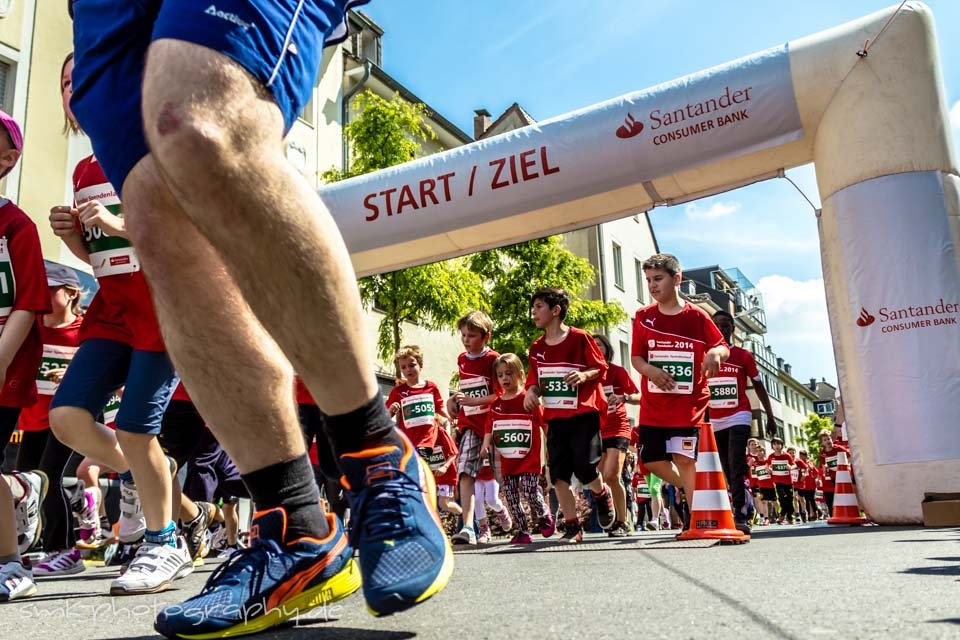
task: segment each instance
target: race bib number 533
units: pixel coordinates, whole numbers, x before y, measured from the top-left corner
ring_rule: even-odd
[[[571,387],[565,382],[566,376],[578,369],[567,366],[539,366],[538,371],[539,384],[541,389],[544,408],[555,409],[576,409],[578,405],[578,393],[576,388]]]

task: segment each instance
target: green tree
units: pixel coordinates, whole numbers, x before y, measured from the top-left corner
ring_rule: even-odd
[[[413,323],[431,330],[451,330],[458,318],[471,309],[487,309],[482,281],[479,276],[469,270],[462,259],[455,259],[363,278],[359,282],[361,297],[367,307],[373,306],[384,314],[378,329],[377,351],[383,362],[390,362],[403,341],[402,323]],[[395,373],[399,378],[399,369],[394,362]]]
[[[364,307],[377,309],[384,314],[378,329],[377,351],[383,362],[390,362],[403,343],[402,323],[413,323],[432,330],[451,329],[458,318],[472,308],[486,308],[485,294],[480,276],[469,270],[462,258],[367,277],[358,281]],[[355,97],[357,116],[344,127],[344,135],[351,145],[351,165],[343,170],[332,168],[321,175],[326,182],[333,182],[385,168],[413,159],[421,150],[421,143],[437,138],[426,120],[428,112],[424,104],[410,104],[395,94],[389,101],[368,90]],[[399,369],[394,362],[394,373],[399,377]]]
[[[546,287],[564,288],[571,296],[572,302],[566,318],[566,323],[586,330],[604,330],[626,319],[627,315],[620,304],[579,298],[595,279],[595,272],[589,261],[574,254],[567,248],[559,235],[478,253],[468,258],[471,269],[482,277],[487,286],[489,305],[494,311],[495,331],[491,342],[498,351],[516,353],[524,359],[530,345],[541,333],[531,321],[529,311],[529,296],[537,290]]]
[[[422,149],[421,143],[436,139],[436,135],[425,118],[430,114],[425,105],[408,103],[397,94],[387,100],[367,89],[352,99],[358,115],[345,126],[343,134],[350,145],[350,165],[342,170],[333,167],[320,175],[325,182],[334,182],[393,166],[414,159]]]
[[[824,431],[830,432],[834,426],[830,419],[820,417],[816,414],[810,413],[807,418],[800,426],[802,432],[805,436],[807,450],[811,458],[815,460],[819,453],[820,449],[820,445],[819,434]]]

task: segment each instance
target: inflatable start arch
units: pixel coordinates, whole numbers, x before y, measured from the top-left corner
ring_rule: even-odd
[[[951,144],[932,16],[925,4],[912,2],[770,50],[509,133],[321,189],[321,196],[339,223],[360,276],[392,270],[596,224],[658,206],[682,203],[780,175],[783,170],[814,161],[823,208],[819,223],[823,269],[834,346],[863,506],[877,522],[919,522],[924,491],[960,491],[960,430],[955,412],[960,403],[960,267],[956,246],[960,237],[960,182]]]

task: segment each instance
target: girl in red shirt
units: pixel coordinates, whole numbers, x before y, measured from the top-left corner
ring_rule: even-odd
[[[480,457],[485,458],[493,445],[499,458],[504,493],[517,530],[510,544],[529,544],[533,541],[530,535],[529,522],[521,502],[521,495],[525,498],[530,509],[531,515],[538,523],[541,534],[546,538],[554,534],[555,523],[546,506],[540,484],[543,465],[542,450],[543,442],[542,433],[545,427],[542,407],[538,405],[529,412],[524,406],[523,384],[525,379],[523,366],[519,357],[510,352],[498,357],[495,364],[495,375],[504,392],[491,406]]]
[[[607,362],[609,367],[602,380],[603,389],[608,403],[606,413],[601,416],[601,425],[600,430],[602,451],[600,469],[604,480],[612,491],[616,513],[616,520],[608,532],[609,537],[624,537],[629,535],[630,531],[627,521],[626,491],[621,479],[627,451],[629,447],[632,429],[626,410],[626,404],[640,404],[640,393],[627,370],[612,363],[614,352],[609,340],[604,335],[594,334],[593,337]]]

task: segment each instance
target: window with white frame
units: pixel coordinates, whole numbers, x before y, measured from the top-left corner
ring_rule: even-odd
[[[625,289],[624,288],[622,257],[622,250],[620,245],[614,242],[612,251],[613,255],[614,271],[614,284],[621,290]]]

